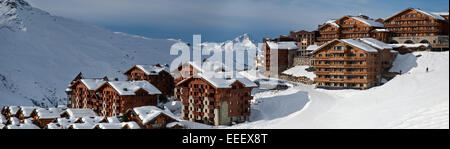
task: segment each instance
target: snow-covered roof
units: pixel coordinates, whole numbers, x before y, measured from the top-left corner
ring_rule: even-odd
[[[4,124],[0,123],[0,129],[2,129],[6,126]]]
[[[108,124],[109,123],[120,123],[120,120],[116,117],[107,117]]]
[[[437,14],[428,12],[423,10],[418,9],[414,9],[419,12],[427,15],[439,20],[444,20],[446,19],[441,16]]]
[[[325,24],[329,24],[339,28],[340,27],[336,22],[336,20],[328,20],[328,22],[327,20]]]
[[[68,109],[63,112],[65,114],[69,114],[67,115],[71,118],[80,118],[83,117],[81,118],[95,117],[93,118],[97,117],[96,113],[91,109]]]
[[[35,110],[37,113],[37,117],[38,115],[39,119],[54,119],[59,118],[61,113],[66,109],[63,108],[39,108]]]
[[[95,124],[99,123],[106,118],[102,117],[103,116],[95,116],[93,117],[82,117],[81,120],[85,123],[91,123]]]
[[[428,47],[431,45],[424,43],[420,43],[416,44],[388,44],[394,48],[404,47],[411,48],[416,48],[424,46],[424,47]]]
[[[95,127],[94,125],[94,127],[102,129],[121,129],[123,126],[123,124],[119,123],[99,123],[98,125],[97,123]]]
[[[6,108],[10,109],[9,110],[9,113],[12,115],[18,114],[17,113],[20,108],[19,106],[10,106]]]
[[[308,51],[312,51],[316,50],[321,46],[315,45],[311,45],[307,47],[306,50]]]
[[[73,123],[75,124],[71,124],[69,127],[69,128],[76,129],[92,129],[94,128],[96,124],[90,123]]]
[[[20,120],[18,118],[14,117],[10,117],[9,120],[12,125],[16,125],[20,124]]]
[[[217,72],[213,73],[201,73],[197,74],[197,76],[204,79],[210,83],[217,88],[231,88],[233,83],[237,82],[237,81],[243,84],[244,84],[245,87],[257,87],[257,84],[243,76],[237,73],[235,74],[236,76],[235,77],[229,76],[228,75],[226,72]]]
[[[297,42],[293,41],[276,42],[266,41],[268,42],[266,42],[270,49],[275,50],[273,49],[288,50],[295,50],[299,48],[297,45]]]
[[[64,129],[67,129],[70,125],[75,123],[75,121],[76,121],[80,118],[57,118],[56,124],[60,125],[58,126],[58,130],[60,126],[61,127]]]
[[[29,117],[34,110],[38,108],[39,107],[33,107],[25,106],[21,106],[20,109],[21,110],[24,117]]]
[[[46,129],[65,129],[67,128],[63,128],[60,124],[56,123],[50,123],[46,125]]]
[[[391,32],[387,29],[376,29],[373,31],[380,32]]]
[[[88,89],[89,90],[94,90],[101,86],[104,82],[105,84],[105,80],[101,79],[82,79],[80,80]]]
[[[303,76],[308,78],[312,80],[315,80],[313,79],[317,76],[313,73],[315,72],[309,72],[305,70],[310,67],[308,66],[297,66],[293,67],[281,73],[284,74],[291,75],[295,77],[298,77]]]
[[[124,122],[120,123],[124,126],[122,127],[128,126],[130,130],[131,129],[141,129],[141,127],[139,126],[140,125],[133,121],[130,122]]]
[[[142,121],[144,125],[145,124],[151,121],[158,116],[162,114],[166,115],[175,120],[179,120],[171,113],[169,113],[155,106],[141,106],[143,107],[139,107],[133,108],[133,110]]]
[[[135,92],[139,90],[139,89],[143,89],[149,93],[147,94],[153,95],[158,94],[162,94],[160,90],[157,89],[157,88],[147,81],[110,81],[112,82],[107,82],[121,95],[135,95]]]
[[[385,43],[373,38],[361,38],[360,41],[361,41],[372,46],[381,50],[384,49],[392,49],[392,46],[388,44]]]
[[[354,46],[367,52],[378,52],[378,50],[370,46],[369,45],[354,39],[342,39],[340,40],[350,45]]]
[[[384,27],[384,24],[383,24],[379,22],[373,21],[375,20],[366,19],[358,17],[354,17],[356,16],[352,17],[350,18],[352,18],[359,21],[360,22],[361,22],[370,26],[377,27]]]
[[[433,14],[443,16],[449,16],[449,12],[432,12]]]
[[[423,10],[411,8],[407,8],[409,9],[406,9],[391,16],[386,18],[385,20],[387,20],[393,17],[399,15],[397,14],[401,14],[401,13],[406,11],[407,10],[415,10],[421,13],[429,16],[435,19],[441,20],[445,20],[445,18],[444,18],[438,14],[429,12]]]
[[[147,75],[158,75],[161,71],[165,71],[168,72],[167,70],[168,68],[164,66],[150,65],[136,65],[136,67],[142,70]]]
[[[166,126],[166,128],[172,128],[178,125],[178,126],[185,127],[185,125],[179,122],[170,122],[172,123],[168,123]]]
[[[22,124],[14,125],[12,124],[5,127],[8,129],[40,129],[39,127],[33,124]]]

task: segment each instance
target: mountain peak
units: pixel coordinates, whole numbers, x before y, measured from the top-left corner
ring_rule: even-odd
[[[5,7],[16,8],[30,7],[30,4],[27,2],[23,0],[0,0],[0,5],[1,3],[0,7],[7,6]]]

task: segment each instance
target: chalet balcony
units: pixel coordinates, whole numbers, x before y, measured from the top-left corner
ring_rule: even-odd
[[[323,60],[334,61],[332,60],[337,61],[335,60],[340,61],[364,61],[367,59],[364,57],[316,57],[312,59],[314,61]]]
[[[352,28],[356,26],[356,24],[355,24],[342,24],[341,27],[347,28],[345,27]]]
[[[440,31],[441,30],[435,29],[431,29],[433,30],[427,29],[417,29],[415,30],[394,30],[391,32],[400,33],[439,33]]]
[[[342,65],[338,64],[315,64],[314,67],[317,68],[365,68],[369,67],[367,65],[359,64],[346,64]]]
[[[322,35],[329,34],[338,34],[338,31],[336,30],[334,31],[320,31],[321,36]]]
[[[404,17],[400,18],[401,17],[397,17],[392,19],[395,21],[401,21],[405,20],[409,21],[414,20],[428,20],[428,18],[426,17],[407,17],[409,18]]]
[[[361,72],[357,71],[358,72],[354,71],[356,72],[342,71],[344,72],[335,71],[337,72],[333,71],[315,71],[314,73],[317,75],[366,75],[369,73],[367,72],[363,72],[365,71]]]
[[[405,24],[385,24],[386,27],[414,27],[429,26],[441,26],[441,24],[439,23],[412,23],[408,24],[404,23]]]
[[[360,83],[364,84],[369,83],[369,81],[365,79],[339,79],[323,78],[316,78],[315,77],[314,82],[328,82],[343,83]]]

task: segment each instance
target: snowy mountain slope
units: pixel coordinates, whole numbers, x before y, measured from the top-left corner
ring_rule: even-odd
[[[256,105],[252,105],[252,115],[251,122],[233,126],[230,128],[353,128],[448,128],[449,116],[448,117],[449,105],[449,52],[421,52],[412,54],[402,55],[398,56],[391,71],[397,71],[401,70],[404,74],[396,77],[384,85],[363,91],[355,90],[332,90],[314,89],[312,86],[302,85],[297,86],[285,91],[281,91],[273,94],[267,93],[256,94],[254,99],[261,102]],[[428,66],[431,72],[425,71]],[[304,100],[309,102],[304,106]],[[280,116],[280,111],[285,114]]]
[[[170,46],[178,41],[170,40],[151,39],[119,33],[115,33],[99,27],[60,17],[53,16],[46,12],[31,6],[23,0],[2,0],[0,7],[0,106],[7,105],[54,105],[58,103],[65,103],[64,100],[65,95],[64,91],[68,84],[78,72],[83,72],[88,77],[102,77],[106,75],[111,78],[117,77],[124,80],[124,78],[121,72],[136,64],[165,63],[170,63],[175,56],[171,56],[169,53]]]

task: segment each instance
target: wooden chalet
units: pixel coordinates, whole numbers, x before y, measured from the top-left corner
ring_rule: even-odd
[[[6,106],[2,108],[1,114],[5,116],[7,118],[11,117],[15,117],[20,108],[19,106]]]
[[[20,118],[18,119],[23,120],[31,117],[31,113],[36,109],[39,107],[34,107],[20,106],[19,109],[16,114],[15,117]]]
[[[34,123],[40,127],[41,128],[43,128],[48,124],[54,121],[58,118],[60,118],[60,114],[66,109],[63,108],[40,108],[33,110],[33,111],[30,116],[33,118]]]
[[[265,46],[264,53],[266,58],[265,61],[265,65],[266,71],[270,72],[270,75],[277,75],[282,72],[293,66],[295,56],[297,55],[297,51],[299,48],[296,41],[290,41],[276,42],[268,41],[264,43],[264,48]],[[275,70],[271,70],[273,65],[277,67],[277,69],[273,68]],[[271,62],[275,60],[278,62]],[[277,54],[277,57],[274,56]],[[273,71],[276,70],[276,72]]]
[[[250,114],[250,100],[252,99],[251,92],[253,88],[258,87],[255,83],[237,74],[236,77],[227,76],[226,73],[218,73],[200,73],[195,76],[186,79],[180,82],[176,86],[176,98],[182,102],[182,119],[197,122],[204,123],[210,125],[230,125],[233,123],[238,123],[248,121]]]
[[[124,73],[127,77],[129,81],[145,80],[151,83],[152,84],[161,91],[163,95],[168,96],[173,96],[174,80],[173,76],[169,73],[168,66],[169,65],[165,65],[163,66],[158,64],[156,65],[136,65],[124,72]]]
[[[189,61],[181,64],[175,69],[171,70],[171,72],[174,76],[175,80],[174,82],[177,83],[185,79],[195,75],[199,73],[210,72],[219,72],[232,71],[224,64],[220,62],[204,60],[201,62],[202,63]]]
[[[138,107],[128,110],[125,115],[126,119],[125,121],[135,121],[141,128],[148,129],[165,129],[167,124],[170,123],[174,122],[178,122],[178,119],[171,113],[169,113],[157,107],[153,106],[144,106],[142,107]]]
[[[418,9],[408,8],[395,14],[389,17],[384,20],[384,24],[388,30],[392,32],[394,37],[428,36],[444,35],[448,35],[449,31],[449,22],[443,17],[437,14]]]
[[[313,60],[314,72],[317,76],[314,80],[318,87],[323,88],[348,88],[367,89],[374,86],[380,85],[383,73],[388,71],[392,64],[396,54],[392,52],[392,47],[382,42],[372,38],[363,38],[359,39],[336,39],[327,43],[328,44],[323,45],[313,52]]]
[[[109,81],[108,80],[107,76],[103,78],[86,78],[76,79],[66,90],[66,94],[67,92],[69,102],[68,107],[73,108],[85,108],[83,109],[89,108],[95,110],[93,111],[98,111],[99,109],[99,98],[96,96],[95,91],[98,87],[107,81]]]
[[[155,106],[157,105],[157,100],[162,94],[157,88],[147,81],[110,81],[103,84],[95,91],[100,100],[100,109],[99,115],[104,116],[114,116],[125,113],[129,109],[136,107],[152,105]]]
[[[378,22],[368,17],[363,15],[357,16],[345,16],[339,19],[335,20],[330,20],[323,24],[324,25],[319,25],[318,29],[320,34],[320,38],[317,38],[319,43],[323,44],[329,41],[336,39],[342,39],[365,38],[374,38],[383,42],[387,42],[390,36],[390,32],[384,28],[383,23]]]

